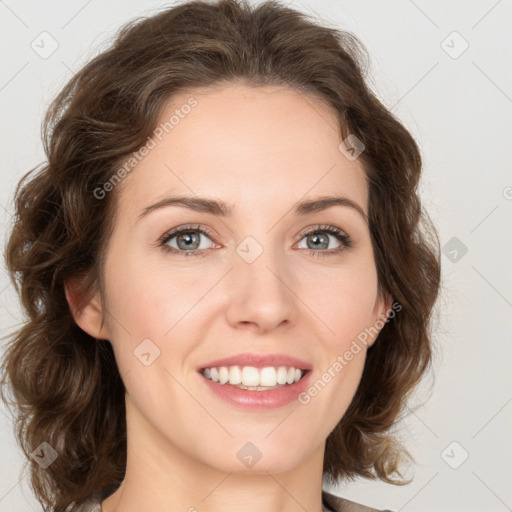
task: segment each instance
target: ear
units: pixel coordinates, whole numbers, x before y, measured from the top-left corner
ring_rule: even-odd
[[[376,302],[376,312],[378,317],[386,321],[390,313],[392,306],[393,300],[392,296],[387,292],[383,298],[378,298]]]
[[[373,328],[379,331],[383,328],[392,309],[393,298],[389,293],[385,293],[384,297],[378,296],[375,304],[373,317],[374,319]],[[369,348],[376,340],[379,334],[373,336],[371,342],[367,343]]]
[[[83,281],[77,278],[73,278],[65,282],[65,295],[73,317],[76,323],[81,329],[94,338],[109,340],[110,336],[108,329],[103,323],[104,313],[100,298],[97,292],[93,297],[89,294],[83,285]]]

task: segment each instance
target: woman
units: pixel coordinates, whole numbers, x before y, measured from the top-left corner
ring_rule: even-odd
[[[255,7],[234,0],[188,2],[126,25],[109,48],[76,73],[52,104],[45,119],[46,165],[21,179],[14,197],[17,215],[6,250],[6,262],[27,313],[27,322],[12,337],[5,355],[4,399],[17,409],[19,441],[31,465],[31,482],[38,500],[49,510],[118,512],[176,510],[201,511],[367,511],[372,509],[326,492],[321,485],[364,476],[402,485],[401,458],[408,455],[390,431],[403,413],[402,405],[431,363],[429,320],[438,292],[440,272],[437,234],[422,209],[417,189],[421,171],[421,157],[414,139],[374,96],[364,81],[364,49],[352,34],[320,26],[294,10],[272,2]]]

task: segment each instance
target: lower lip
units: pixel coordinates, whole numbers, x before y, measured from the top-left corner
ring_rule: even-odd
[[[282,407],[297,399],[299,394],[306,390],[312,371],[308,370],[301,380],[290,385],[284,385],[280,388],[266,391],[253,391],[241,389],[228,384],[223,385],[206,378],[199,372],[200,378],[209,388],[212,392],[225,401],[240,408],[259,410]]]

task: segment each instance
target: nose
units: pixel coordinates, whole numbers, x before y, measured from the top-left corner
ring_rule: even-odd
[[[293,277],[290,266],[283,258],[265,248],[252,263],[250,258],[246,258],[242,252],[234,257],[234,267],[230,272],[226,283],[228,298],[228,306],[226,312],[227,321],[233,327],[239,329],[251,329],[256,332],[263,333],[271,331],[277,328],[291,325],[296,321],[298,299],[294,292]]]

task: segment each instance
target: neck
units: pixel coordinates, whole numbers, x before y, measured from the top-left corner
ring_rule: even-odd
[[[143,510],[150,512],[204,512],[238,512],[242,509],[246,512],[305,512],[322,512],[322,479],[324,444],[313,450],[294,467],[284,470],[269,457],[266,465],[264,456],[251,468],[246,468],[240,463],[232,470],[213,467],[172,443],[142,417],[127,395],[127,463],[125,477],[119,488],[101,504],[103,512],[136,512]],[[244,441],[240,440],[238,446],[244,446]],[[244,468],[244,472],[237,469]]]

